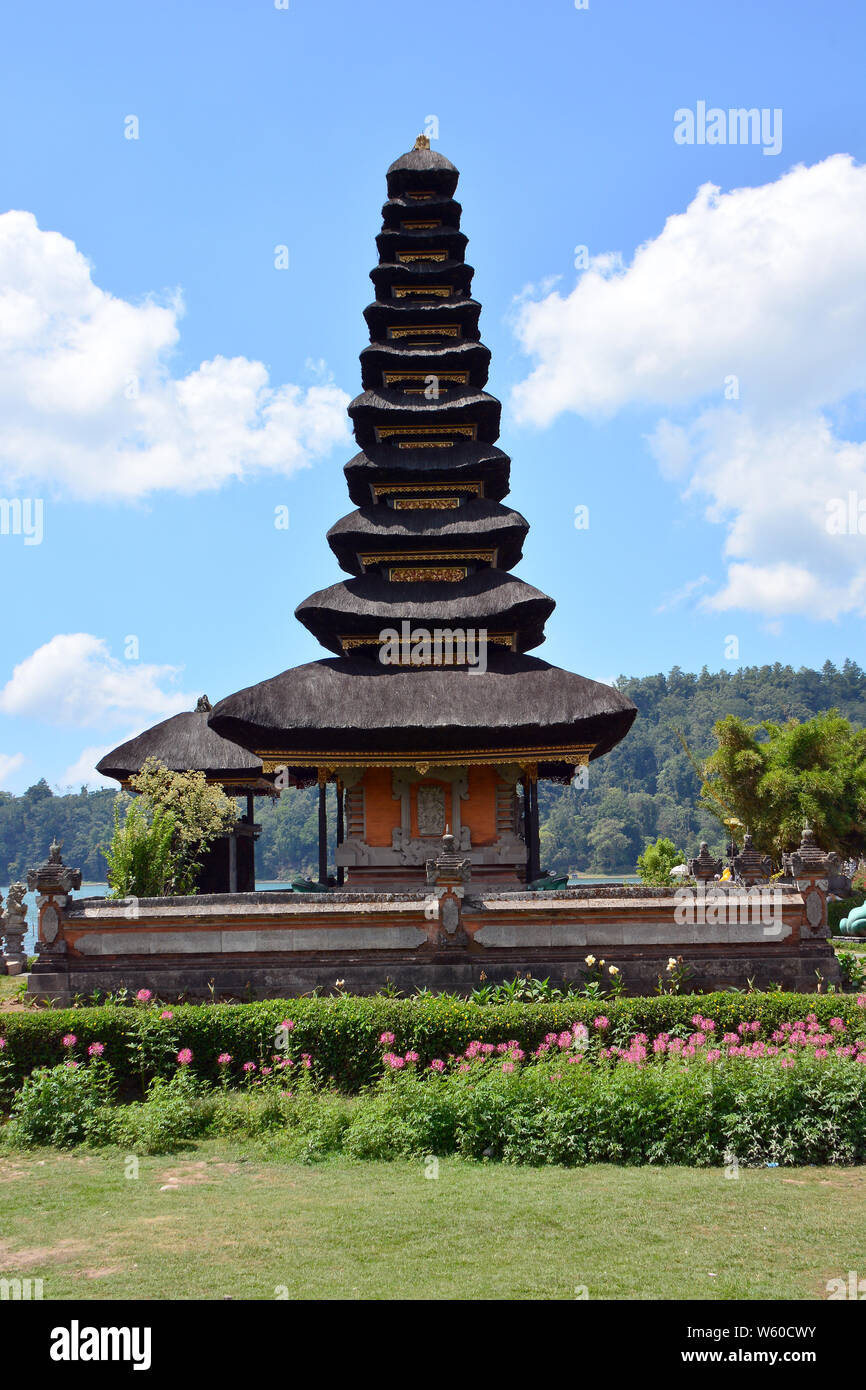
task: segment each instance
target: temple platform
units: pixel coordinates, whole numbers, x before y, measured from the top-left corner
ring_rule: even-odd
[[[827,935],[825,897],[820,884],[808,882],[747,891],[734,885],[712,885],[714,891],[637,885],[593,885],[548,892],[470,886],[462,897],[436,896],[430,889],[303,894],[280,891],[123,901],[52,896],[49,933],[41,933],[39,958],[30,976],[28,998],[64,1004],[99,991],[148,989],[162,999],[294,997],[318,989],[333,990],[338,979],[347,993],[370,994],[389,982],[407,994],[420,987],[462,992],[527,973],[557,985],[585,980],[587,954],[619,968],[627,994],[653,994],[671,958],[680,958],[690,971],[688,988],[700,991],[778,984],[787,990],[811,992],[840,982],[838,963]]]

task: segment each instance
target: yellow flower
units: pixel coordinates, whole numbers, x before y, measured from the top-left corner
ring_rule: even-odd
[[[672,971],[675,967],[677,963],[676,958],[671,957],[668,962],[667,967],[668,972]]]
[[[596,962],[596,958],[592,955],[588,955],[585,959],[585,963],[589,966],[593,966]]]
[[[608,969],[610,975],[617,975],[620,973],[618,968],[612,964]]]

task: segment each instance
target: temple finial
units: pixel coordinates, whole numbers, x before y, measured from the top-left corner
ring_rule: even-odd
[[[414,150],[430,150],[430,138],[425,134],[419,134],[416,139],[414,146]]]

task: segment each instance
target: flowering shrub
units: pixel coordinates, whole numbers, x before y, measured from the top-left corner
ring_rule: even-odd
[[[103,1043],[116,1080],[128,1096],[143,1096],[155,1075],[169,1079],[178,1068],[178,1052],[187,1048],[193,1055],[186,1068],[201,1080],[240,1084],[243,1062],[275,1067],[275,1055],[292,1058],[295,1073],[309,1061],[320,1080],[332,1079],[341,1091],[354,1093],[377,1082],[383,1071],[383,1051],[405,1059],[407,1052],[416,1052],[420,1069],[464,1053],[472,1040],[493,1046],[514,1039],[529,1057],[551,1032],[558,1037],[578,1022],[588,1029],[594,1050],[600,1033],[606,1046],[628,1049],[639,1033],[654,1041],[662,1034],[685,1041],[700,1029],[691,1021],[698,1013],[716,1023],[715,1037],[737,1032],[741,1023],[759,1022],[760,1030],[747,1038],[774,1047],[773,1033],[814,1013],[825,1034],[833,1017],[842,1018],[851,1040],[862,1030],[866,995],[798,995],[779,993],[680,995],[594,999],[482,1006],[449,997],[414,999],[340,997],[209,1006],[185,1005],[106,1006],[10,1013],[3,1016],[4,1058],[9,1084],[17,1088],[36,1067],[52,1067],[70,1056],[63,1037],[74,1037],[75,1056],[85,1057],[92,1042]]]
[[[12,1098],[10,1121],[3,1135],[6,1141],[26,1147],[45,1145],[68,1148],[84,1143],[103,1143],[110,1139],[113,1128],[111,1105],[113,1097],[113,1078],[110,1070],[93,1049],[97,1044],[88,1049],[91,1063],[84,1065],[72,1057],[52,1068],[37,1068]],[[64,1039],[64,1046],[71,1049],[76,1041]]]

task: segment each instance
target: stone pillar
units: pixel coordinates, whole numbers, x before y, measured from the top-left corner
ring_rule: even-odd
[[[27,890],[26,886],[22,881],[11,884],[8,895],[6,909],[2,916],[2,935],[5,935],[5,970],[10,975],[19,975],[26,969],[27,957],[24,948],[24,938],[27,927],[27,917],[24,896]]]
[[[732,861],[738,880],[748,887],[768,882],[772,872],[772,862],[769,856],[762,856],[754,848],[751,834],[747,831],[744,836],[743,848],[742,852],[734,856]]]
[[[465,893],[465,885],[469,882],[471,873],[471,860],[456,852],[454,836],[446,831],[442,838],[442,849],[436,857],[426,861],[426,876],[432,892],[430,903],[436,909],[429,913],[425,910],[425,916],[430,923],[429,937],[434,944],[440,947],[465,946],[468,939],[462,924],[462,903]]]
[[[67,947],[62,935],[63,911],[67,904],[71,891],[81,889],[81,871],[64,866],[61,855],[61,846],[55,839],[50,846],[49,857],[39,868],[29,871],[27,877],[27,889],[37,892],[38,926],[37,951],[40,965],[44,958],[50,958],[52,966],[56,958],[66,955]]]
[[[825,852],[818,847],[812,827],[807,822],[803,829],[800,846],[789,857],[788,862],[797,887],[804,900],[806,924],[801,936],[804,940],[829,936],[827,905],[828,882],[830,874],[838,872],[839,855]]]
[[[688,861],[688,868],[689,876],[700,882],[710,882],[722,874],[722,860],[713,858],[710,854],[707,841],[701,841],[698,858]]]

